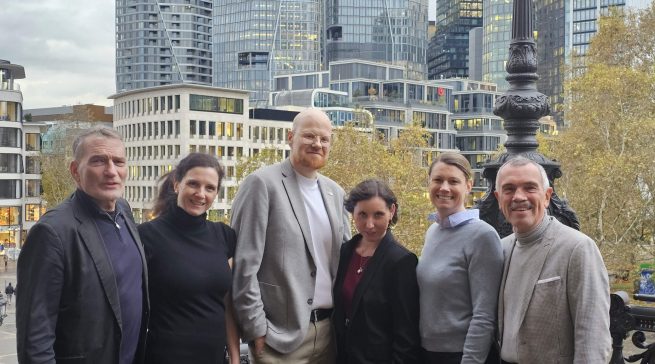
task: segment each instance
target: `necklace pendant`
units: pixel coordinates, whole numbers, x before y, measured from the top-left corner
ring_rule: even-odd
[[[359,268],[358,268],[356,272],[357,274],[361,274],[363,272],[363,268],[361,267]]]

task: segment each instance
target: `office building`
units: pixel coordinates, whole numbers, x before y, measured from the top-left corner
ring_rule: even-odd
[[[474,28],[482,26],[482,0],[436,0],[436,33],[430,41],[428,49],[428,79],[441,79],[455,77],[467,77],[469,73],[469,31]]]
[[[40,130],[41,124],[37,122],[23,122],[23,111],[22,107],[23,97],[19,84],[15,80],[25,79],[25,71],[23,67],[0,59],[0,242],[6,247],[20,247],[26,236],[27,232],[45,211],[41,201],[41,176],[39,154],[41,146]]]
[[[324,24],[323,0],[295,0],[283,1],[261,0],[215,0],[214,7],[213,55],[214,65],[214,75],[213,86],[234,89],[250,90],[251,105],[257,107],[267,105],[269,98],[269,93],[273,88],[273,76],[294,73],[313,72],[319,71],[323,68],[322,48]]]
[[[212,85],[212,13],[213,5],[211,0],[116,0],[116,91],[120,92],[169,84],[184,83]]]
[[[405,67],[407,72],[405,77],[414,80],[423,80],[426,76],[426,60],[428,17],[428,0],[399,0],[389,1],[367,0],[326,0],[326,30],[325,51],[328,64],[332,62],[354,59],[392,64]]]

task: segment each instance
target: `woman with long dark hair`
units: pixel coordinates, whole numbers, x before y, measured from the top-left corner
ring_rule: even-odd
[[[334,290],[334,322],[337,341],[337,364],[389,363],[404,364],[419,363],[421,354],[418,326],[418,289],[416,274],[417,257],[397,242],[389,229],[397,221],[398,203],[391,189],[383,181],[371,179],[359,183],[350,193],[345,202],[346,210],[351,213],[355,226],[359,233],[343,245]]]
[[[154,364],[193,363],[223,363],[226,344],[229,351],[231,363],[239,363],[239,349],[238,336],[228,292],[231,286],[231,260],[234,252],[236,239],[234,231],[225,224],[208,222],[206,216],[218,193],[224,173],[217,159],[209,154],[192,153],[180,161],[175,169],[164,176],[154,208],[155,219],[139,226],[138,230],[145,249],[148,271],[151,309],[146,349],[146,363]]]

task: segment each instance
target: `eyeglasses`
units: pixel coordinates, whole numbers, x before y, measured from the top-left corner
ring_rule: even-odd
[[[331,138],[328,136],[321,136],[310,133],[305,133],[300,135],[302,143],[306,145],[312,145],[318,138],[318,140],[322,147],[326,147],[330,146],[331,142]]]

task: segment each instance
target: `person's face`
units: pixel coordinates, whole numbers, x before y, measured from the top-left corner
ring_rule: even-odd
[[[494,192],[499,204],[500,209],[508,222],[512,225],[515,232],[522,233],[526,233],[532,230],[540,223],[543,218],[552,193],[551,186],[544,190],[542,178],[538,168],[531,164],[521,166],[507,166],[501,170],[497,177],[499,184],[499,190]]]
[[[288,139],[291,149],[291,161],[295,170],[306,177],[311,177],[318,170],[326,164],[329,154],[331,143],[331,137],[332,129],[330,121],[325,114],[317,112],[313,112],[306,115],[297,125],[295,131],[289,132]]]
[[[438,162],[432,169],[428,186],[430,198],[433,205],[436,209],[441,219],[458,212],[465,210],[465,201],[468,194],[472,188],[472,181],[467,179],[464,173],[457,167],[446,163]]]
[[[106,211],[114,211],[116,201],[123,195],[127,171],[125,149],[123,143],[117,139],[92,136],[85,139],[79,147],[82,148],[82,156],[79,161],[73,161],[70,165],[70,172],[78,187],[92,198],[100,208]]]
[[[390,209],[384,200],[380,196],[376,196],[367,200],[359,201],[355,206],[353,213],[353,218],[356,228],[362,235],[364,240],[375,243],[379,243],[385,235],[388,227],[397,208],[393,204]]]
[[[174,189],[177,195],[177,205],[190,215],[194,216],[198,216],[204,213],[210,208],[218,193],[219,179],[217,171],[213,168],[209,167],[195,167],[187,171],[187,172],[180,182],[175,182]]]

